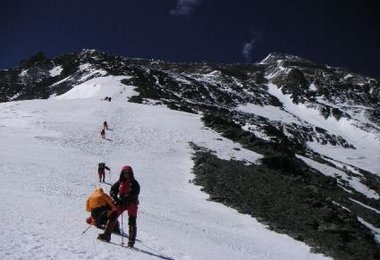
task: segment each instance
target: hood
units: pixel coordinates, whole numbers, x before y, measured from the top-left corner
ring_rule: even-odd
[[[100,187],[99,187],[95,189],[93,193],[95,196],[95,194],[100,195],[104,194],[104,192],[102,188]]]
[[[131,180],[134,180],[134,174],[133,170],[131,166],[125,165],[127,166],[122,167],[121,172],[120,170],[120,175],[119,179],[122,180],[126,179],[125,178],[123,173],[128,173],[128,176],[129,174]]]

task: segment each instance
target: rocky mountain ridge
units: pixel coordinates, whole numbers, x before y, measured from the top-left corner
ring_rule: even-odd
[[[296,56],[273,53],[259,63],[246,64],[173,63],[156,60],[133,59],[115,56],[95,50],[84,50],[78,53],[67,54],[51,59],[40,53],[20,63],[20,67],[0,71],[0,101],[5,102],[32,99],[44,99],[63,94],[74,87],[97,77],[127,76],[121,83],[133,86],[138,94],[126,101],[150,105],[164,105],[168,108],[201,115],[205,126],[213,129],[228,138],[264,156],[259,166],[248,162],[226,161],[215,158],[212,151],[194,144],[194,183],[203,186],[211,199],[220,202],[256,217],[277,231],[286,233],[313,246],[316,250],[339,259],[376,259],[380,255],[379,246],[375,241],[380,224],[379,219],[380,169],[379,165],[380,151],[377,145],[380,141],[380,85],[377,80],[339,68],[319,64]]]

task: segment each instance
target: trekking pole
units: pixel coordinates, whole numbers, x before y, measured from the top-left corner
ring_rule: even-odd
[[[90,224],[82,233],[82,235],[86,233],[84,232],[88,232],[86,231],[89,230],[91,228],[92,224]]]
[[[123,223],[123,212],[121,215],[121,238],[122,240],[121,245],[124,245],[124,240],[123,242],[124,238],[123,240],[124,236]]]

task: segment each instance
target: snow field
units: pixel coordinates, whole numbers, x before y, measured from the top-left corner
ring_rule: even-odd
[[[308,246],[289,237],[269,230],[254,219],[217,203],[207,201],[208,196],[190,182],[192,165],[190,141],[214,150],[219,157],[242,159],[255,163],[261,156],[244,149],[239,145],[223,138],[213,131],[204,128],[198,116],[170,110],[164,107],[125,103],[125,98],[132,93],[132,89],[124,86],[115,87],[113,102],[100,101],[99,97],[105,94],[99,89],[90,94],[95,89],[87,84],[88,90],[67,98],[4,103],[0,105],[0,171],[2,175],[0,205],[2,210],[0,225],[1,234],[0,259],[119,259],[123,258],[146,259],[323,259],[323,255],[311,254]],[[111,174],[107,173],[106,181],[110,183],[116,181],[121,167],[127,164],[131,165],[141,186],[139,214],[137,221],[139,241],[135,244],[142,252],[135,251],[97,241],[96,236],[101,231],[91,227],[83,236],[81,232],[87,228],[85,218],[89,215],[84,208],[87,197],[98,185],[97,164],[104,160],[112,169]],[[105,140],[100,139],[100,130],[103,120],[107,120],[112,131],[107,131]],[[119,244],[122,240],[117,236],[112,236],[112,242]],[[109,190],[108,184],[101,184],[105,190]],[[110,81],[92,83],[104,85]],[[128,217],[124,216],[124,231]]]

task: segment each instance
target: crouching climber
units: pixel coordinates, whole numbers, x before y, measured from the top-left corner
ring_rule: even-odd
[[[86,202],[86,211],[91,213],[90,217],[86,218],[86,222],[95,226],[102,229],[105,229],[106,225],[114,207],[114,202],[110,196],[104,192],[102,188],[96,188],[94,192],[90,195]],[[117,222],[113,231],[116,233],[120,233],[119,223]]]

